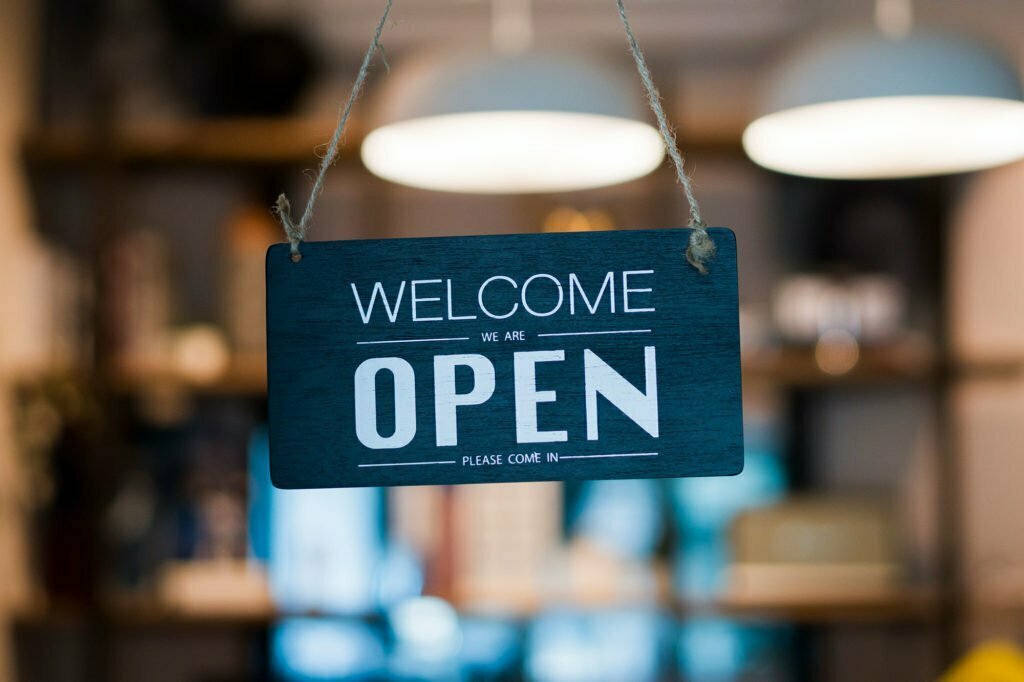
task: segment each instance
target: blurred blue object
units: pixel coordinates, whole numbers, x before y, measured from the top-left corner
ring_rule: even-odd
[[[379,679],[385,666],[385,651],[381,636],[365,623],[355,620],[298,618],[288,620],[274,628],[272,635],[272,654],[274,673],[289,682],[302,682],[320,680],[354,680]]]
[[[530,628],[527,645],[526,668],[528,678],[536,682],[643,682],[666,678],[665,663],[667,658],[665,643],[671,628],[669,622],[660,613],[643,610],[617,610],[581,613],[569,611],[551,612],[538,616]]]
[[[579,503],[579,508],[573,528],[574,533],[587,538],[602,548],[616,555],[633,558],[645,558],[651,556],[663,532],[663,525],[661,503],[662,498],[659,483],[653,480],[601,480],[587,483],[583,489]]]
[[[462,618],[463,643],[461,657],[464,669],[472,680],[478,681],[514,678],[522,652],[520,627],[504,619],[480,617]]]
[[[382,492],[377,489],[286,491],[273,488],[269,474],[269,454],[266,430],[262,428],[250,437],[249,534],[251,556],[268,563],[272,594],[277,608],[286,612],[314,611],[327,614],[378,614],[380,605],[418,594],[422,587],[422,571],[414,555],[397,547],[385,550],[383,537]],[[386,673],[388,652],[382,632],[359,619],[295,618],[284,621],[272,630],[272,664],[275,676],[291,681],[380,679]]]
[[[685,547],[677,557],[675,569],[675,580],[679,593],[697,599],[701,599],[717,593],[724,587],[725,572],[729,559],[729,544],[720,537],[694,537],[688,539]]]
[[[424,568],[418,555],[408,547],[400,544],[390,544],[385,548],[377,569],[375,598],[380,607],[386,609],[399,602],[421,595],[424,585]]]
[[[673,481],[674,497],[681,528],[685,534],[717,534],[725,530],[739,512],[752,507],[768,505],[778,500],[785,494],[787,485],[784,469],[776,452],[767,448],[753,448],[748,445],[744,471],[733,477],[710,477],[677,479]]]
[[[705,682],[773,682],[793,679],[792,670],[785,658],[787,630],[784,626],[764,625],[752,625],[740,626],[728,621],[711,618],[690,620],[680,625],[677,654],[682,678]]]
[[[728,530],[736,515],[745,509],[774,503],[786,494],[787,482],[784,467],[777,452],[778,448],[768,429],[746,426],[747,438],[744,471],[735,477],[678,479],[672,482],[672,494],[679,533],[674,574],[677,592],[692,600],[707,600],[720,593],[726,585],[727,571],[731,557]],[[764,671],[762,651],[770,651],[783,629],[760,628],[716,619],[699,619],[681,623],[678,644],[679,672],[684,678],[711,682],[787,679]],[[786,666],[774,661],[771,670]]]
[[[376,609],[375,591],[376,571],[383,550],[380,529],[380,490],[372,489],[275,490],[272,499],[270,580],[272,595],[278,607],[286,611],[316,611],[341,614],[367,613]]]
[[[278,609],[288,612],[314,611],[335,614],[359,614],[373,612],[378,608],[378,573],[384,554],[382,507],[382,491],[376,489],[279,490],[269,483],[269,448],[265,428],[251,437],[249,458],[250,470],[249,535],[252,555],[268,562],[272,596]]]
[[[462,646],[462,633],[458,616],[453,607],[444,600],[434,597],[419,597],[401,602],[390,610],[388,616],[394,640],[394,647],[388,666],[393,680],[428,682],[457,681],[463,679],[459,658],[459,653]]]
[[[259,428],[250,436],[248,450],[249,483],[248,488],[248,528],[250,556],[265,563],[270,561],[270,539],[271,499],[274,489],[270,479],[268,434],[266,428]]]
[[[679,637],[679,658],[684,675],[689,678],[710,682],[722,682],[737,679],[743,667],[745,658],[743,648],[745,638],[735,625],[727,621],[713,620],[696,620],[682,624]]]
[[[748,508],[768,505],[782,498],[786,491],[786,478],[780,458],[770,449],[759,450],[748,447],[744,471],[734,477],[719,477],[676,479],[672,483],[673,498],[680,535],[677,543],[678,551],[675,574],[677,588],[681,594],[696,598],[710,598],[724,586],[725,573],[730,557],[727,529],[738,513]]]

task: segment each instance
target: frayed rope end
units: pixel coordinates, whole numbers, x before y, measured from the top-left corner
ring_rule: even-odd
[[[279,196],[272,210],[276,215],[284,230],[291,247],[292,260],[297,262],[301,257],[299,250],[299,245],[303,238],[302,230],[294,224],[291,215],[291,208],[290,203],[285,194],[281,193]]]
[[[700,274],[704,275],[708,274],[706,263],[715,257],[716,251],[716,247],[714,242],[704,227],[696,227],[691,234],[689,246],[686,251],[686,258],[690,265],[697,269]]]

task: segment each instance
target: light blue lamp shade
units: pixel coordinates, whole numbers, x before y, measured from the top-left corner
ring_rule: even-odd
[[[516,55],[445,53],[417,57],[386,76],[372,116],[376,126],[363,141],[362,158],[369,171],[392,182],[432,190],[477,193],[528,193],[578,190],[615,184],[647,175],[661,164],[664,153],[658,132],[646,122],[642,96],[628,75],[578,57],[544,54]]]
[[[878,33],[854,33],[827,37],[796,52],[781,63],[766,85],[761,116],[748,126],[742,139],[746,152],[756,163],[774,170],[801,176],[849,179],[913,177],[971,171],[1004,164],[1024,157],[1024,102],[1017,72],[1005,59],[986,46],[954,36],[916,32],[904,38],[890,38]]]

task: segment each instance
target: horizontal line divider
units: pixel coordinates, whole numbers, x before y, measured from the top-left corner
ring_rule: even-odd
[[[443,338],[411,339],[387,340],[363,341],[357,341],[355,345],[393,344],[404,343],[434,342],[451,341],[464,341],[469,340],[469,337],[445,337]]]
[[[586,455],[564,456],[559,457],[560,460],[571,459],[608,458],[644,457],[656,456],[660,453],[654,452],[649,452],[647,453],[624,453],[606,454]]]
[[[444,461],[431,461],[409,462],[387,463],[366,463],[360,464],[357,466],[361,468],[382,467],[407,466],[439,465],[448,464],[455,464],[456,460],[448,460]]]
[[[619,330],[597,331],[573,332],[549,333],[539,333],[536,337],[549,337],[572,336],[598,335],[619,334],[629,334],[650,333],[652,329],[634,329],[630,330]]]

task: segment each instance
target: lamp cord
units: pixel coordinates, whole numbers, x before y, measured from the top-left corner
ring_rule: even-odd
[[[684,191],[689,207],[689,226],[693,228],[686,254],[687,261],[702,274],[707,274],[706,262],[714,256],[716,249],[703,221],[690,179],[685,170],[683,157],[679,150],[674,131],[668,122],[659,93],[654,83],[645,58],[629,22],[623,0],[616,0],[619,12],[636,66],[646,91],[648,102],[657,120],[660,133],[667,152],[674,164],[678,181]],[[349,96],[339,115],[339,119],[321,162],[306,205],[298,224],[292,220],[290,203],[285,194],[279,195],[274,210],[281,223],[291,247],[291,258],[295,263],[301,260],[300,244],[305,238],[316,202],[323,190],[326,173],[337,157],[338,148],[353,107],[362,90],[373,58],[377,51],[382,49],[380,39],[394,0],[386,0],[385,7],[363,60]]]
[[[336,159],[340,143],[354,104],[363,88],[374,54],[383,48],[380,41],[383,29],[392,7],[393,0],[387,0],[371,42],[366,52],[349,96],[339,115],[339,119],[321,162],[305,208],[298,224],[292,220],[290,203],[285,194],[279,195],[274,209],[284,229],[287,238],[291,246],[291,258],[295,263],[301,260],[300,244],[305,238],[313,212],[314,204],[323,190],[326,173]]]
[[[694,194],[691,181],[685,170],[683,157],[679,149],[674,131],[669,123],[662,104],[662,99],[658,90],[654,83],[644,55],[631,27],[623,0],[616,0],[619,15],[624,26],[630,49],[646,93],[649,105],[656,118],[664,146],[675,167],[677,179],[683,190],[689,206],[689,226],[693,229],[686,255],[687,261],[702,274],[707,274],[706,262],[714,256],[716,247],[706,229],[706,225],[702,218],[698,202]]]

